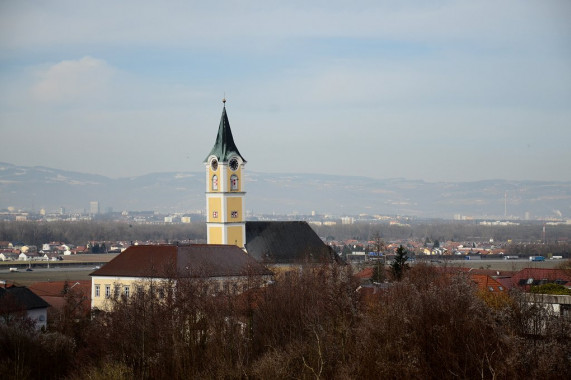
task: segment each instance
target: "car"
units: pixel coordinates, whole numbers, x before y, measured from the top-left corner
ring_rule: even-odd
[[[34,270],[31,268],[28,268],[25,270],[29,272],[32,271]]]

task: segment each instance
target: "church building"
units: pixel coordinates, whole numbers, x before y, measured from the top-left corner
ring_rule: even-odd
[[[215,144],[204,161],[206,165],[206,208],[207,240],[208,244],[231,244],[243,248],[246,240],[246,234],[244,214],[244,193],[242,176],[246,162],[235,145],[226,111],[225,100]]]
[[[131,246],[101,268],[91,273],[92,283],[92,308],[104,310],[108,308],[110,299],[121,296],[128,297],[150,280],[163,281],[170,279],[197,278],[208,281],[215,292],[229,286],[244,291],[251,278],[256,278],[260,284],[269,284],[274,273],[265,266],[295,265],[311,263],[342,263],[338,255],[322,241],[306,222],[273,222],[245,221],[244,167],[246,163],[235,143],[231,131],[224,100],[224,105],[215,143],[205,160],[206,178],[207,244],[194,244],[182,246],[165,244],[155,245]]]
[[[226,109],[226,101],[224,98],[222,113],[214,146],[204,161],[206,168],[206,206],[207,244],[233,244],[243,249],[252,257],[262,264],[279,264],[308,263],[340,261],[339,257],[317,235],[306,222],[261,222],[245,220],[245,207],[244,172],[246,161],[240,153],[234,141]]]

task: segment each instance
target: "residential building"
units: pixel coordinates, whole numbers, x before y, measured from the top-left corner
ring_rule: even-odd
[[[531,286],[541,285],[549,283],[553,283],[570,287],[571,285],[571,274],[567,271],[559,269],[533,268],[525,268],[513,275],[511,281],[512,286],[517,287],[528,292],[531,288]]]
[[[50,305],[26,287],[20,286],[13,286],[7,287],[4,282],[0,288],[0,323],[8,323],[12,320],[19,318],[26,318],[35,323],[36,329],[46,328],[47,324],[47,309]]]

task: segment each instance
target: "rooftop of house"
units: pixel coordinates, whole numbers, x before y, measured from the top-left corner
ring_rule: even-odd
[[[41,309],[49,307],[50,305],[40,297],[30,290],[29,288],[21,286],[12,286],[10,287],[0,288],[0,304],[2,307],[3,311],[12,312],[23,310]]]
[[[62,310],[66,303],[66,293],[71,292],[69,291],[78,292],[82,297],[82,301],[86,312],[89,312],[90,308],[91,280],[79,280],[77,281],[60,281],[36,282],[29,286],[30,290],[47,302],[54,308],[58,310]]]
[[[477,285],[480,290],[495,292],[504,292],[506,288],[499,282],[488,275],[482,274],[470,274],[470,279]]]
[[[525,268],[512,276],[511,281],[513,286],[519,286],[538,285],[544,283],[555,282],[567,286],[571,285],[571,271],[569,270],[556,269],[538,268]]]
[[[143,245],[131,246],[101,268],[91,273],[92,276],[140,277],[158,278],[195,277],[217,277],[259,275],[269,275],[273,273],[257,262],[238,247],[233,245],[221,245],[194,244],[181,246],[173,245]]]

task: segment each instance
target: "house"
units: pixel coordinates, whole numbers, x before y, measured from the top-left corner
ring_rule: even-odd
[[[12,249],[13,247],[12,243],[8,241],[0,241],[0,249]]]
[[[20,256],[16,253],[14,253],[10,250],[8,250],[0,252],[0,260],[3,261],[13,261],[18,260],[18,256]]]
[[[18,256],[18,260],[22,261],[26,261],[31,260],[36,257],[38,256],[34,254],[26,254],[25,252],[21,252]]]
[[[41,253],[38,257],[39,260],[48,261],[57,261],[61,257],[60,253],[56,252],[47,252],[42,254]]]
[[[545,308],[548,312],[550,316],[563,317],[571,320],[571,295],[563,295],[541,294],[527,293],[523,295],[528,303],[539,305]]]
[[[271,282],[273,278],[273,273],[248,255],[241,249],[234,245],[210,245],[204,244],[182,245],[134,245],[125,250],[105,265],[92,273],[91,289],[92,307],[102,310],[106,309],[106,300],[121,295],[129,297],[133,292],[142,290],[148,280],[159,281],[186,279],[198,279],[207,281],[213,293],[220,291],[230,291],[238,293],[246,289],[252,278],[263,284]]]
[[[47,309],[50,305],[45,301],[34,293],[29,288],[21,286],[12,286],[10,287],[0,287],[0,323],[8,323],[13,320],[22,317],[27,318],[35,323],[37,329],[45,328],[47,324]]]
[[[549,283],[553,283],[570,287],[571,285],[571,272],[560,269],[534,268],[525,268],[513,275],[511,279],[511,283],[513,287],[517,287],[525,291],[529,291],[532,286],[541,285]]]

